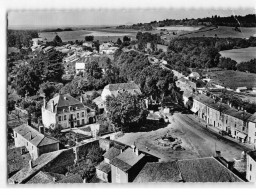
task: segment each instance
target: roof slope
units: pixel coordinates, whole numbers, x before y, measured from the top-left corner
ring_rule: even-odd
[[[38,173],[26,183],[29,184],[42,184],[55,183],[54,181],[54,177],[50,176],[50,175],[45,173],[45,172],[40,171],[39,173]]]
[[[109,173],[111,170],[111,165],[107,163],[105,163],[104,161],[102,162],[96,166],[96,169],[100,170],[105,173]]]
[[[136,153],[132,151],[134,150],[130,148],[127,148],[126,150],[111,161],[110,164],[111,164],[126,172],[127,171],[131,168],[145,156],[145,155],[141,153],[142,154],[136,155]]]
[[[256,150],[248,152],[248,155],[253,159],[256,161]]]
[[[106,152],[105,153],[103,156],[107,159],[111,160],[118,156],[121,152],[121,149],[119,149],[115,147],[112,147]]]
[[[179,160],[177,163],[183,179],[186,182],[244,182],[241,179],[229,170],[214,158],[212,157],[205,157],[207,158],[202,158],[186,160]]]
[[[83,183],[83,181],[82,177],[78,174],[73,174],[66,176],[66,177],[56,183]]]
[[[174,162],[156,163],[157,162],[151,163],[147,163],[135,179],[134,182],[138,183],[155,182],[178,182],[182,180],[181,174],[180,174],[178,166],[175,160]]]
[[[26,124],[24,124],[19,126],[15,128],[14,127],[14,131],[19,134],[23,137],[29,142],[34,145],[34,146],[39,147],[52,144],[58,143],[60,142],[56,139],[51,137],[46,136],[43,134],[42,134],[35,129],[30,126]]]

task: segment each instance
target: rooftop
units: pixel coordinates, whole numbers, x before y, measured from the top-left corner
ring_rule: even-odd
[[[255,113],[249,117],[248,120],[252,122],[256,123],[256,113]]]
[[[256,161],[256,150],[248,152],[248,154],[252,159]]]
[[[155,162],[151,163],[147,163],[135,179],[134,182],[138,183],[155,182],[178,182],[182,180],[181,174],[179,171],[179,169],[177,164],[174,160],[174,162],[165,162],[161,163]]]
[[[121,153],[121,149],[119,149],[115,147],[112,147],[106,152],[105,153],[103,156],[107,159],[112,160],[113,159]]]
[[[111,170],[111,165],[107,163],[105,163],[104,161],[102,162],[98,165],[97,164],[96,169],[100,170],[105,173],[109,173]]]
[[[26,124],[23,124],[19,126],[15,128],[14,127],[14,131],[19,134],[23,137],[29,142],[34,145],[34,146],[39,147],[52,144],[58,143],[60,142],[56,139],[51,137],[46,136],[43,134],[42,134],[35,129],[30,126]]]
[[[83,181],[82,177],[78,174],[73,174],[69,175],[65,177],[61,180],[56,183],[83,183]]]
[[[207,157],[205,158],[201,158],[184,160],[180,160],[171,162],[153,163],[147,163],[135,179],[134,181],[139,183],[142,182],[243,182],[243,180],[238,177],[213,157]]]
[[[111,164],[126,172],[127,171],[131,168],[145,156],[145,155],[141,153],[138,156],[135,152],[134,153],[132,148],[127,148],[126,150],[111,161],[110,164]]]

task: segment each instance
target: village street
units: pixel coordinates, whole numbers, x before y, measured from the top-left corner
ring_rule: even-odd
[[[208,129],[206,129],[205,125],[201,123],[196,119],[192,115],[176,113],[172,116],[170,116],[171,122],[168,126],[159,129],[154,131],[146,132],[125,133],[122,137],[118,138],[117,142],[118,141],[125,143],[129,145],[135,144],[140,150],[144,151],[159,157],[160,158],[165,161],[179,159],[188,159],[201,157],[214,156],[215,154],[215,150],[221,151],[222,156],[229,160],[238,159],[241,157],[241,152],[249,149],[247,147],[227,139],[215,132],[213,132]],[[182,141],[181,145],[184,150],[174,150],[170,147],[160,145],[157,140],[165,136],[167,133],[177,138]]]

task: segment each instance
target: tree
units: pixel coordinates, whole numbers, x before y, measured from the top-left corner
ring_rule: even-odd
[[[53,97],[57,92],[58,94],[60,90],[63,86],[63,84],[61,83],[56,83],[47,81],[47,82],[42,83],[39,87],[39,92],[40,94],[44,94],[47,101],[52,98],[53,98]]]
[[[94,36],[85,36],[85,41],[88,41],[89,42],[94,40]]]
[[[118,38],[116,43],[120,46],[121,44],[122,46],[122,42],[120,38]]]
[[[124,36],[123,38],[123,42],[129,42],[131,40],[128,36]]]
[[[62,40],[58,35],[57,33],[53,40],[54,45],[57,46],[62,44]]]
[[[121,93],[116,96],[108,96],[106,100],[106,104],[107,114],[109,119],[112,123],[115,126],[116,130],[127,131],[131,131],[135,128],[136,129],[138,128],[144,123],[148,113],[144,100],[140,96],[132,95],[131,94],[127,92],[122,92],[124,93]]]

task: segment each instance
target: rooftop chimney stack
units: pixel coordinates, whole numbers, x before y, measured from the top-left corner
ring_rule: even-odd
[[[135,153],[135,147],[136,149],[135,145],[131,145],[131,147],[134,153]]]
[[[33,165],[32,160],[29,160],[29,168],[32,169],[33,167]]]

